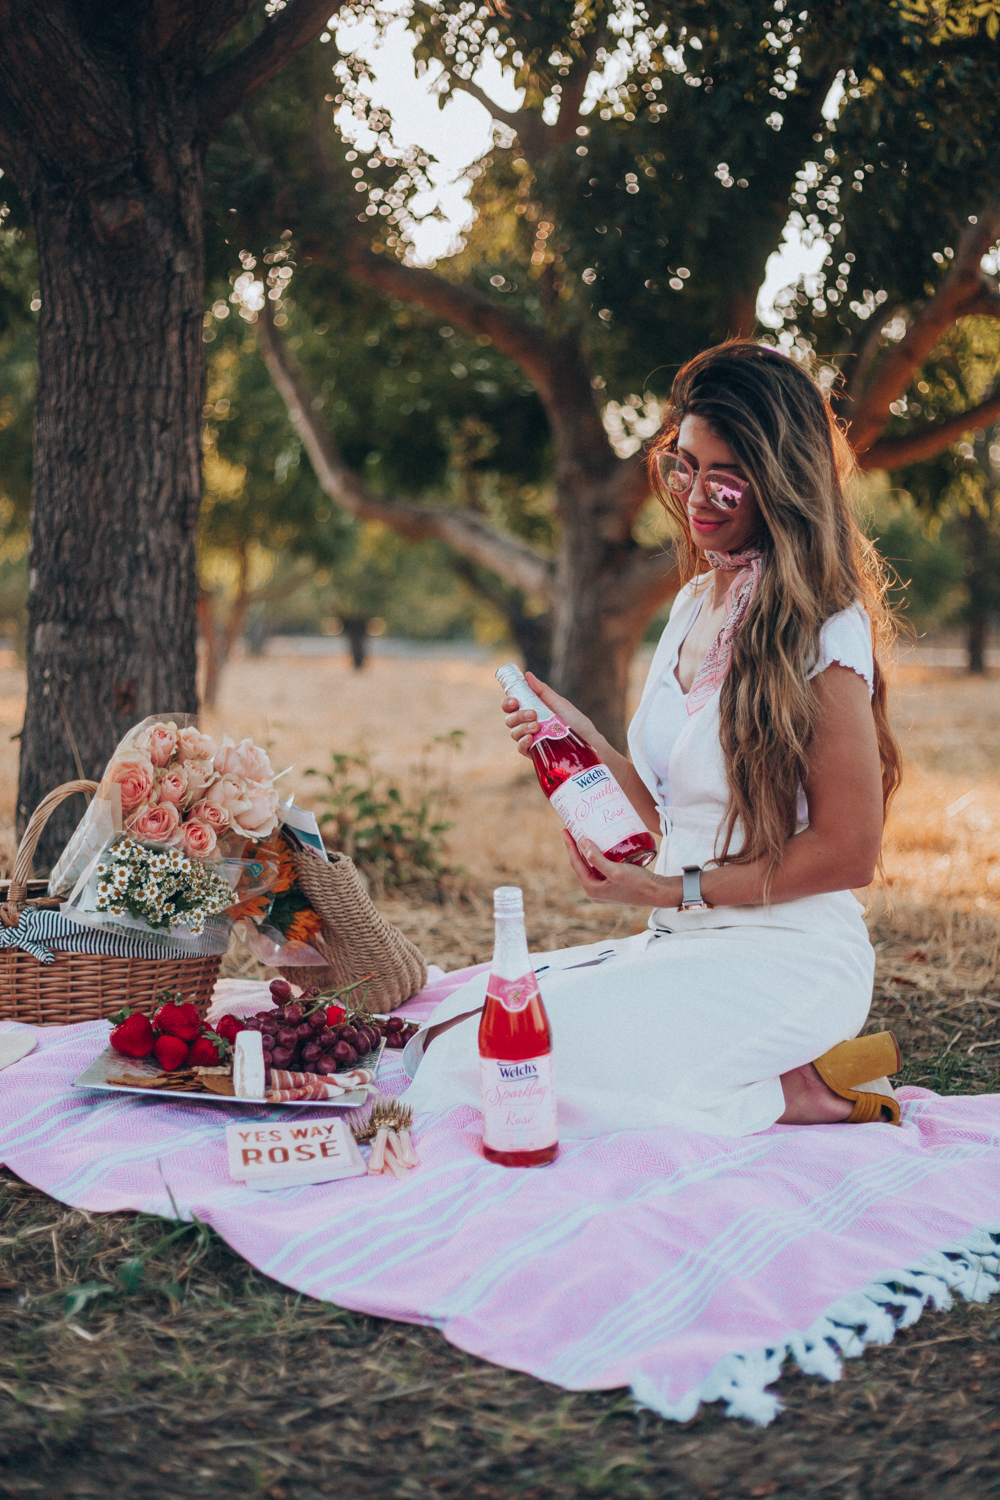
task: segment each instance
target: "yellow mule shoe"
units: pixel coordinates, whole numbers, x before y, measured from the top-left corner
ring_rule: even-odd
[[[824,1083],[841,1097],[853,1101],[854,1109],[846,1123],[869,1123],[886,1119],[897,1126],[900,1122],[900,1109],[887,1075],[898,1072],[901,1066],[901,1056],[894,1033],[884,1031],[842,1042],[830,1049],[813,1063]]]

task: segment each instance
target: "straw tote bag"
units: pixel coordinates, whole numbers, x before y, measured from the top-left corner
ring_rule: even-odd
[[[322,989],[335,989],[371,974],[370,980],[351,994],[350,1003],[357,1003],[367,990],[365,1002],[375,1014],[386,1014],[422,989],[427,980],[427,965],[417,947],[379,913],[364,888],[353,861],[345,854],[331,853],[328,862],[316,854],[304,851],[292,855],[299,885],[323,924],[323,933],[312,944],[328,961],[328,967],[282,967],[281,972],[289,981],[301,987],[318,986]]]

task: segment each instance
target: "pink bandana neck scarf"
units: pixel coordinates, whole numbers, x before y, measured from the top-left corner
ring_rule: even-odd
[[[733,639],[744,619],[756,594],[759,585],[763,553],[760,549],[749,547],[738,553],[707,552],[706,557],[714,568],[740,569],[729,591],[729,609],[721,632],[708,651],[699,669],[686,700],[687,713],[694,716],[719,688],[724,680],[731,664]]]

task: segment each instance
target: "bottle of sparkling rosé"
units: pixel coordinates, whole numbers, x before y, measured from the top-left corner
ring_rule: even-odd
[[[506,1167],[544,1166],[555,1158],[558,1148],[556,1109],[549,1024],[527,948],[521,889],[503,886],[494,891],[495,949],[478,1036],[483,1113],[483,1148],[486,1159]]]
[[[562,721],[535,695],[517,665],[504,665],[495,674],[508,696],[516,699],[521,707],[536,710],[540,724],[529,749],[540,785],[576,842],[589,837],[609,860],[646,866],[656,857],[656,843],[606,765],[586,743]]]

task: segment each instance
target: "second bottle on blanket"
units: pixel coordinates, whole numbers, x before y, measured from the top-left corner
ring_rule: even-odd
[[[550,1027],[527,948],[521,889],[503,886],[494,891],[495,949],[478,1036],[483,1110],[483,1146],[485,1158],[502,1166],[523,1167],[549,1164],[557,1154],[558,1141]]]

